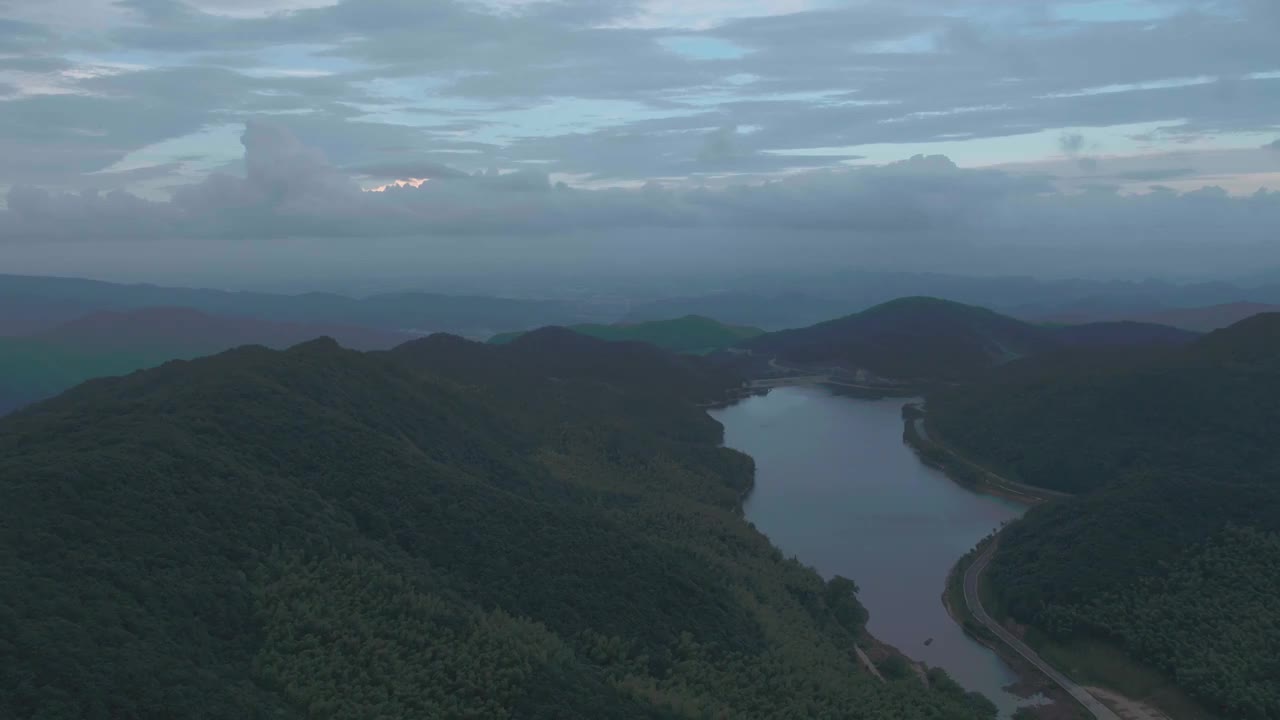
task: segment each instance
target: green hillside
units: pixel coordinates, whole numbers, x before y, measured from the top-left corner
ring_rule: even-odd
[[[727,325],[706,317],[691,315],[677,319],[613,325],[591,324],[574,325],[569,328],[575,332],[603,340],[645,342],[673,352],[692,354],[704,354],[729,347],[751,338],[762,335],[764,331],[757,328]],[[494,344],[506,344],[525,333],[504,333],[495,336],[488,341]]]
[[[1212,334],[1185,348],[1122,354],[1084,353],[1016,364],[995,379],[937,393],[928,401],[930,431],[969,456],[1024,482],[1080,493],[1076,498],[1035,508],[1006,531],[989,573],[998,606],[1061,642],[1101,638],[1163,672],[1181,688],[1223,717],[1255,719],[1280,717],[1280,572],[1280,417],[1280,314],[1258,316]]]
[[[723,429],[697,406],[740,384],[694,358],[670,356],[646,345],[604,343],[552,328],[499,348],[437,335],[384,353],[359,354],[322,339],[282,352],[252,347],[87,384],[0,420],[0,714],[18,718],[691,718],[993,718],[995,708],[934,672],[928,689],[914,675],[881,683],[859,666],[853,650],[866,618],[849,581],[826,581],[781,553],[741,518],[740,500],[752,483],[751,459],[720,446]]]

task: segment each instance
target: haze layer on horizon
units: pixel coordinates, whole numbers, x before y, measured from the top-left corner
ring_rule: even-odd
[[[126,279],[223,278],[387,277],[399,283],[453,273],[682,275],[859,269],[1109,277],[1237,277],[1280,264],[1280,3],[1269,0],[749,0],[254,0],[0,0],[0,270]]]

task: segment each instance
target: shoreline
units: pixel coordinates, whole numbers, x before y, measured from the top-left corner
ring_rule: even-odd
[[[923,463],[944,473],[950,480],[972,491],[1010,500],[1030,507],[1053,500],[1071,498],[1071,494],[1021,483],[1004,478],[960,454],[928,430],[925,411],[915,404],[907,403],[903,408],[903,439],[916,453]]]
[[[1026,660],[1018,650],[996,636],[970,613],[965,602],[965,578],[969,568],[999,537],[1002,527],[957,560],[949,572],[941,599],[948,614],[971,638],[992,650],[1020,677],[1013,693],[1022,695],[1021,691],[1029,688],[1052,700],[1051,704],[1031,707],[1034,717],[1049,720],[1097,717],[1094,713],[1047,675],[1045,671]],[[924,463],[941,471],[954,482],[975,492],[1001,497],[1031,507],[1047,502],[1073,497],[1069,494],[1010,481],[961,455],[929,432],[925,424],[925,412],[917,406],[909,404],[903,407],[904,441],[913,448]],[[1102,683],[1093,682],[1083,689],[1112,716],[1116,707],[1142,710],[1141,717],[1166,718],[1160,711],[1142,701],[1137,701]],[[977,591],[981,595],[981,568],[977,577],[979,585]],[[1050,665],[1055,673],[1068,677],[1056,667]],[[956,602],[952,595],[957,593],[961,602]]]
[[[1015,674],[1018,680],[1005,688],[1011,694],[1029,700],[1038,695],[1049,702],[1026,706],[1037,720],[1087,720],[1093,717],[1072,697],[1014,650],[995,636],[969,613],[963,601],[963,574],[986,546],[995,540],[995,536],[990,536],[959,558],[948,573],[941,600],[947,614],[971,639],[995,653]],[[953,592],[960,595],[959,601],[952,597]]]
[[[1050,702],[1027,707],[1039,720],[1069,720],[1095,717],[1068,693],[970,614],[964,601],[964,577],[971,564],[1004,532],[1002,527],[956,560],[947,574],[941,599],[948,616],[972,639],[995,653],[1017,676],[1018,680],[1007,689],[1019,697],[1031,698],[1038,694]],[[920,406],[909,403],[903,406],[903,439],[916,453],[923,463],[940,471],[953,482],[974,492],[1012,501],[1028,508],[1070,495],[1006,480],[961,455],[929,433],[925,423],[926,413]]]

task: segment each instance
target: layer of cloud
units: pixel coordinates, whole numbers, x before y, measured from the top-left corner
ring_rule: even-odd
[[[43,243],[54,249],[66,240],[100,243],[151,238],[157,248],[183,240],[243,245],[287,238],[312,238],[345,243],[351,256],[376,238],[405,237],[417,256],[430,257],[440,267],[500,256],[511,262],[538,262],[544,269],[594,261],[599,269],[627,257],[652,267],[747,260],[756,267],[780,264],[811,269],[865,265],[989,264],[999,258],[1045,263],[1071,253],[1074,262],[1135,262],[1148,256],[1153,266],[1174,263],[1189,269],[1221,264],[1223,257],[1280,262],[1280,192],[1238,197],[1213,188],[1183,194],[1158,187],[1143,195],[1121,195],[1115,185],[1094,184],[1085,192],[1063,193],[1044,175],[958,168],[944,156],[919,157],[886,166],[803,173],[766,183],[715,189],[648,185],[635,189],[582,190],[555,183],[542,172],[480,173],[442,172],[419,187],[391,187],[380,193],[364,192],[353,179],[280,127],[255,122],[243,133],[245,176],[218,174],[179,189],[170,202],[149,201],[125,192],[55,193],[21,186],[8,192],[8,209],[0,215],[0,239],[7,243]]]
[[[387,170],[394,159],[376,149],[394,145],[423,163],[455,165],[469,172],[539,162],[550,172],[621,184],[677,176],[699,184],[727,174],[770,175],[844,160],[805,149],[1000,137],[1135,123],[1167,123],[1150,141],[1162,147],[1235,133],[1271,133],[1280,109],[1277,5],[1266,0],[1221,0],[1208,12],[1182,0],[1150,0],[1131,18],[1126,3],[1081,4],[1062,0],[866,0],[855,3],[759,2],[682,5],[681,19],[700,13],[705,23],[675,19],[674,4],[628,0],[483,3],[460,0],[275,0],[253,4],[239,0],[50,0],[3,4],[0,40],[0,186],[23,183],[74,189],[89,185],[81,176],[129,163],[159,144],[256,117],[281,120],[343,167]],[[1079,18],[1081,6],[1117,6],[1114,17]],[[161,156],[149,164],[163,167],[175,159]],[[174,183],[188,170],[174,168]]]

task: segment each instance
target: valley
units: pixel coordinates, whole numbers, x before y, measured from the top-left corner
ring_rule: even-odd
[[[83,379],[114,372],[0,420],[11,461],[0,477],[12,498],[9,571],[43,590],[39,602],[0,607],[10,624],[35,638],[58,622],[76,625],[115,606],[115,583],[137,594],[141,576],[121,565],[109,584],[75,574],[50,548],[183,547],[163,564],[184,577],[173,609],[129,609],[130,644],[112,651],[122,668],[140,668],[160,646],[172,681],[206,662],[174,645],[172,633],[233,633],[200,650],[226,666],[225,687],[202,685],[207,702],[231,709],[251,696],[281,709],[343,705],[325,686],[280,695],[270,685],[297,676],[298,631],[249,616],[334,591],[334,583],[411,581],[410,604],[475,592],[516,621],[516,636],[546,628],[536,653],[568,653],[543,671],[599,689],[528,712],[572,713],[595,704],[655,717],[722,712],[760,702],[784,712],[798,696],[732,686],[790,652],[784,674],[823,664],[872,681],[815,680],[804,701],[832,709],[873,696],[907,718],[925,679],[927,705],[968,717],[1071,717],[1084,709],[1109,720],[1109,708],[1159,705],[1174,718],[1267,717],[1271,690],[1265,656],[1277,618],[1258,603],[1275,581],[1275,457],[1263,449],[1277,419],[1272,394],[1280,333],[1266,314],[1206,335],[1139,322],[1034,325],[981,308],[931,298],[905,298],[815,326],[771,333],[695,317],[630,324],[548,327],[479,343],[443,333],[418,338],[375,327],[238,318],[183,308],[104,311],[0,343],[10,385],[43,398]],[[651,598],[659,580],[599,578],[600,605],[559,614],[551,599],[592,583],[561,564],[547,565],[545,594],[517,598],[500,589],[517,545],[553,548],[614,532],[663,534],[652,567],[680,566],[665,603],[622,611],[635,618],[702,607],[707,613],[686,625],[663,614],[658,637],[639,637],[603,618],[628,604],[613,592]],[[63,523],[54,497],[77,497],[74,515],[132,518],[154,501],[219,538],[238,509],[170,502],[162,469],[263,512],[286,496],[314,507],[289,522],[329,523],[312,538],[272,539],[302,556],[277,560],[263,554],[272,532],[258,528],[214,559],[173,526],[134,521],[112,528]],[[547,537],[534,525],[484,530],[486,553],[459,565],[420,544],[477,542],[461,528],[515,495],[508,512],[569,518],[593,528],[581,539]],[[163,614],[189,605],[203,579],[190,561],[244,574],[231,626],[189,625]],[[423,496],[409,511],[386,502],[413,497],[407,478],[440,474],[439,498],[474,498],[447,511]],[[13,707],[46,707],[59,675],[42,659]],[[90,633],[52,648],[85,672],[108,636]],[[307,451],[273,424],[284,406],[300,408]],[[448,599],[450,623],[507,622]],[[1254,635],[1228,646],[1194,627],[1253,627]],[[374,461],[399,469],[372,496],[350,484],[368,482]],[[682,674],[686,662],[732,663],[733,677]],[[782,626],[819,644],[817,656],[778,644]],[[88,613],[66,615],[57,584],[91,599]],[[1090,642],[1107,649],[1105,672],[1080,666]],[[246,627],[275,639],[251,652],[236,648]],[[337,554],[308,550],[318,537],[347,537]],[[7,673],[36,648],[20,634]],[[131,491],[113,498],[86,489],[89,480]],[[440,696],[393,699],[389,708],[444,701]],[[163,442],[151,447],[132,439],[135,424]],[[272,489],[244,496],[238,476]],[[651,562],[604,551],[624,568]],[[363,456],[337,460],[333,448],[355,446]],[[97,712],[88,695],[72,700],[77,712]],[[138,470],[103,472],[127,455]],[[1214,586],[1219,607],[1209,606],[1201,585]],[[1144,614],[1127,605],[1134,596],[1152,603]],[[85,417],[102,421],[90,431],[74,430]],[[1228,655],[1232,669],[1203,666]],[[997,531],[1001,542],[971,549]]]
[[[0,0],[0,720],[1280,720],[1280,34],[1277,0]]]

